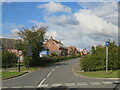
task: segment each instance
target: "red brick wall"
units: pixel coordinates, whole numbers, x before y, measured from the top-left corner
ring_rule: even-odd
[[[59,48],[51,38],[46,44],[46,47],[50,50],[59,50]]]

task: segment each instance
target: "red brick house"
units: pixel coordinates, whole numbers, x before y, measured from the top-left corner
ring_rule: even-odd
[[[66,48],[68,48],[68,55],[78,55],[78,51],[76,47],[71,46]]]
[[[51,37],[48,41],[44,43],[44,46],[49,50],[49,54],[50,56],[52,52],[55,52],[56,54],[61,56],[68,55],[68,49],[63,45],[64,44],[59,41],[55,40]]]

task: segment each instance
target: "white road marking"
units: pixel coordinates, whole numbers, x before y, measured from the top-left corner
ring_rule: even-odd
[[[98,85],[102,83],[96,82],[88,82],[92,85]]]
[[[56,68],[60,67],[61,66],[57,66]]]
[[[75,86],[75,84],[73,83],[66,83],[65,86]]]
[[[23,86],[26,88],[34,88],[36,86]]]
[[[57,87],[63,85],[61,84],[52,84],[52,87]]]
[[[114,83],[109,81],[107,82],[101,82],[104,84],[110,84]]]
[[[44,84],[39,87],[48,87],[50,85],[46,84]]]
[[[120,81],[114,81],[114,83],[120,83]]]
[[[9,87],[1,87],[4,88],[11,88]]]
[[[47,77],[51,75],[51,71],[47,76]]]
[[[19,87],[18,85],[18,87],[16,86],[17,87],[10,87],[13,88],[21,88],[23,87]]]
[[[55,69],[51,70],[54,71],[55,71]]]
[[[38,86],[39,88],[42,84],[46,79],[45,77],[40,83]]]
[[[77,83],[78,86],[87,85],[89,85],[85,82],[81,83]]]

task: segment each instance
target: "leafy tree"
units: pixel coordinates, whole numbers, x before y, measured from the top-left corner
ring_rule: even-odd
[[[33,61],[32,59],[33,62],[31,63],[37,62],[37,61],[39,57],[39,52],[43,51],[44,50],[43,43],[45,38],[45,34],[47,29],[48,28],[44,26],[38,27],[33,26],[32,28],[28,29],[29,28],[24,28],[19,32],[18,33],[19,37],[21,37],[22,41],[16,45],[17,49],[21,49],[23,52],[25,57],[26,53],[26,49],[28,45],[31,45],[32,49],[32,57]]]

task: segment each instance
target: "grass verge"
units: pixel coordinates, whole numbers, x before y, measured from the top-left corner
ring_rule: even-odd
[[[80,72],[79,74],[90,77],[94,77],[103,78],[120,78],[120,75],[118,74],[120,71],[120,70],[114,70],[116,71],[109,70],[106,74],[106,71],[94,71],[84,72]]]
[[[8,78],[11,77],[19,75],[25,72],[0,72],[1,76],[2,74],[2,79]]]

